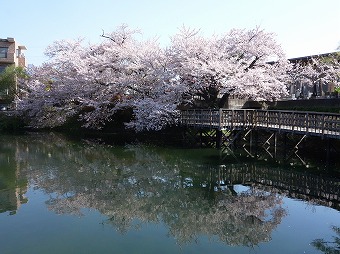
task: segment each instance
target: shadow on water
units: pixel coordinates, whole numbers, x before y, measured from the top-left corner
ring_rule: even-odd
[[[82,216],[82,208],[95,209],[106,217],[104,224],[112,226],[122,233],[135,226],[133,221],[163,223],[167,226],[169,234],[180,243],[194,242],[200,234],[217,238],[228,245],[253,246],[270,241],[272,232],[288,213],[282,205],[282,198],[286,196],[305,200],[314,204],[319,204],[340,210],[340,180],[311,170],[282,166],[278,164],[255,162],[251,156],[242,156],[234,151],[222,152],[216,149],[185,149],[163,148],[136,144],[121,146],[108,145],[98,140],[69,141],[60,135],[38,133],[28,136],[0,136],[0,199],[0,213],[9,212],[13,214],[23,204],[27,202],[24,195],[29,185],[41,190],[50,197],[45,202],[48,209],[58,214],[70,214]]]

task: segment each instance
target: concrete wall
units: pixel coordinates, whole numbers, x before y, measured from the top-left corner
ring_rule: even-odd
[[[289,100],[285,101],[269,102],[267,103],[269,109],[279,109],[283,110],[287,109],[288,110],[292,109],[299,110],[304,110],[325,111],[329,111],[337,113],[340,113],[340,98],[332,98],[328,99],[318,99],[296,100]]]
[[[225,103],[224,108],[233,109],[260,109],[266,106],[265,103],[253,101],[251,101],[244,99],[233,99],[229,98],[227,102]]]

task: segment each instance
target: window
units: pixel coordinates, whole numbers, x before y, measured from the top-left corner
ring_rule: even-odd
[[[0,47],[0,58],[7,58],[8,48],[9,47]]]
[[[7,66],[3,65],[0,65],[0,74],[5,70]]]

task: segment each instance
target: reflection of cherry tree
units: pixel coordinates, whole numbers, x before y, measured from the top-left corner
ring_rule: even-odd
[[[281,197],[274,193],[267,192],[262,188],[252,187],[239,193],[213,188],[217,185],[218,179],[213,168],[209,171],[197,161],[186,159],[182,156],[172,156],[165,151],[139,146],[131,146],[124,149],[118,149],[98,144],[88,144],[71,143],[58,136],[52,135],[45,137],[40,135],[33,139],[23,139],[18,146],[17,160],[20,164],[22,172],[26,173],[32,184],[49,194],[49,200],[45,202],[49,209],[60,214],[68,214],[81,215],[84,208],[97,210],[108,218],[107,222],[121,232],[125,232],[131,228],[137,218],[140,222],[163,222],[168,226],[170,234],[180,242],[194,241],[199,235],[217,236],[221,241],[233,245],[254,245],[260,242],[269,240],[272,231],[280,222],[285,213],[281,206]]]

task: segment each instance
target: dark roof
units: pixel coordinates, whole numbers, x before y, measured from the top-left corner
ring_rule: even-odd
[[[336,52],[332,52],[320,54],[314,55],[300,57],[287,59],[289,60],[289,61],[293,63],[303,61],[307,61],[313,58],[327,57],[332,55],[335,54],[340,53],[340,51],[334,51]]]

